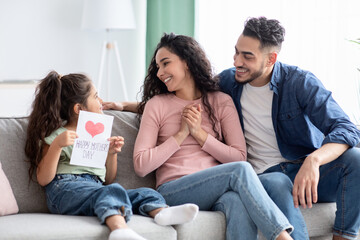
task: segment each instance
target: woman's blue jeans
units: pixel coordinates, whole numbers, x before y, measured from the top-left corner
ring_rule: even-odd
[[[294,207],[292,194],[293,184],[288,176],[280,172],[269,172],[258,175],[260,180],[264,187],[270,197],[274,202],[280,209],[288,219],[293,226],[295,230],[290,235],[296,240],[308,240],[309,238],[304,218],[299,208]]]
[[[201,210],[221,211],[225,214],[227,226],[226,231],[226,239],[229,240],[233,239],[237,240],[244,239],[257,239],[258,227],[267,239],[275,239],[284,230],[292,231],[292,227],[287,219],[270,198],[263,187],[258,177],[249,163],[245,162],[235,162],[220,165],[197,172],[163,184],[158,187],[158,191],[163,195],[168,205],[178,205],[186,203],[193,203],[198,205]]]
[[[148,188],[141,188],[126,190],[121,185],[116,183],[105,185],[101,182],[97,176],[86,174],[75,175],[71,174],[59,174],[45,187],[48,207],[51,213],[70,215],[79,215],[92,216],[96,215],[99,219],[101,223],[104,223],[106,218],[113,215],[120,215],[124,216],[127,222],[134,213],[139,214],[144,216],[148,216],[148,212],[163,207],[167,206],[164,199],[159,193],[152,189]]]
[[[335,221],[333,229],[333,233],[348,239],[356,239],[360,226],[360,162],[360,148],[350,148],[337,159],[320,167],[320,177],[318,185],[318,202],[336,202],[337,208]],[[284,173],[293,182],[302,164],[302,161],[285,162],[265,170],[265,174],[259,175],[260,179],[268,193],[273,200],[288,218],[290,222],[295,228],[294,234],[297,232],[297,228],[303,230],[304,222],[301,214],[298,208],[293,208],[292,187],[279,187],[277,186],[280,181],[282,186],[284,181],[288,182],[288,180],[277,180],[273,174],[279,174]],[[283,176],[278,179],[284,179]],[[298,238],[294,237],[294,239],[304,239]],[[267,177],[267,181],[263,180]]]

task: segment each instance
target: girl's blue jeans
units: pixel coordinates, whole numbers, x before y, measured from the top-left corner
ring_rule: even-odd
[[[229,240],[233,239],[237,240],[244,239],[257,239],[258,227],[267,239],[274,239],[284,230],[292,231],[292,227],[284,215],[269,197],[250,164],[246,162],[235,162],[220,165],[197,172],[163,184],[158,187],[158,191],[163,195],[168,205],[178,205],[186,203],[193,203],[198,205],[201,210],[222,211],[226,218],[226,239]]]
[[[350,148],[337,159],[320,167],[320,177],[318,185],[318,202],[336,202],[337,208],[335,221],[333,229],[333,233],[348,239],[356,239],[360,228],[360,161],[360,148]],[[268,193],[273,200],[288,218],[290,222],[295,228],[293,239],[306,239],[301,237],[306,230],[304,221],[299,209],[294,207],[292,195],[292,184],[289,186],[289,181],[293,182],[303,162],[302,160],[293,162],[285,162],[268,169],[259,177]]]
[[[113,215],[122,215],[127,222],[134,213],[147,216],[150,211],[167,206],[164,199],[159,193],[152,189],[148,188],[141,188],[126,190],[119,184],[115,183],[107,185],[103,185],[102,181],[95,175],[85,174],[76,175],[70,174],[59,174],[45,187],[48,207],[51,213],[70,215],[79,215],[92,216],[96,215],[99,219],[101,223],[104,223],[106,218]]]

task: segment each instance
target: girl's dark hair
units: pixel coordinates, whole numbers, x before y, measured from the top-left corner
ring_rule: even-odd
[[[82,74],[69,74],[61,77],[57,72],[52,71],[43,79],[42,79],[36,88],[35,93],[35,98],[32,107],[33,109],[29,117],[29,121],[27,131],[27,136],[25,148],[25,153],[30,162],[29,175],[31,180],[38,165],[42,158],[43,145],[45,137],[49,136],[54,131],[63,125],[64,121],[68,122],[74,118],[74,105],[80,103],[86,107],[87,99],[90,94],[91,86],[91,80],[86,76]]]
[[[195,82],[195,86],[201,93],[202,102],[204,106],[205,110],[208,114],[217,138],[219,138],[219,134],[215,127],[215,123],[217,120],[208,99],[208,92],[219,91],[218,78],[213,73],[212,67],[204,51],[196,40],[191,37],[182,35],[177,35],[173,33],[167,34],[165,32],[157,46],[152,58],[142,87],[143,93],[142,100],[138,107],[138,113],[142,115],[146,104],[151,98],[157,95],[169,92],[166,86],[157,76],[158,69],[155,58],[157,53],[160,48],[165,48],[172,53],[178,56],[181,60],[185,61],[189,69],[189,71]]]
[[[259,40],[261,44],[261,48],[268,47],[276,47],[280,51],[282,44],[284,40],[285,30],[281,25],[279,21],[275,19],[268,19],[264,17],[260,17],[258,18],[249,18],[245,23],[245,27],[242,34],[246,36],[255,38]]]

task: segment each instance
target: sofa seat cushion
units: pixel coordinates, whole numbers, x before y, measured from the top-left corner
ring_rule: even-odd
[[[85,240],[107,240],[110,232],[106,225],[101,225],[97,217],[60,215],[44,213],[25,213],[23,214],[19,214],[0,217],[0,239],[4,240],[9,239],[46,240],[50,239]],[[160,226],[155,223],[152,218],[134,215],[128,223],[128,226],[147,239],[152,240],[164,239],[165,240],[173,240],[177,239],[177,234],[174,228],[170,226]]]
[[[199,211],[198,215],[192,222],[180,225],[173,226],[176,230],[178,235],[178,239],[197,240],[201,239],[214,240],[225,240],[226,223],[224,214],[221,212]]]
[[[336,208],[336,204],[334,203],[319,203],[317,204],[313,204],[313,207],[310,209],[306,209],[300,208],[306,222],[306,224],[310,237],[315,237],[327,235],[332,232],[332,228],[334,223]]]
[[[226,224],[224,215],[220,212],[216,212],[200,211],[196,219],[193,222],[186,224],[174,226],[178,233],[178,238],[181,239],[195,240],[200,239],[218,240],[225,239]],[[311,209],[304,209],[300,208],[305,220],[307,224],[309,235],[312,239],[317,239],[317,237],[322,237],[326,236],[325,240],[326,239],[332,239],[331,235],[333,223],[335,217],[336,205],[335,203],[323,203],[319,204],[314,204]],[[259,240],[266,240],[260,232]]]

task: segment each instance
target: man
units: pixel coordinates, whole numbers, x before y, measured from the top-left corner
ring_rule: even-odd
[[[235,47],[234,63],[235,67],[224,71],[220,74],[220,86],[223,91],[231,95],[238,111],[248,148],[248,160],[253,166],[268,193],[294,226],[295,230],[292,235],[294,239],[309,239],[305,224],[298,206],[312,208],[312,203],[321,202],[336,202],[337,206],[336,217],[333,230],[333,239],[356,239],[360,224],[360,189],[358,185],[360,177],[360,152],[358,148],[352,148],[360,142],[360,132],[334,100],[330,93],[312,73],[277,61],[285,31],[278,21],[261,17],[248,19]]]

